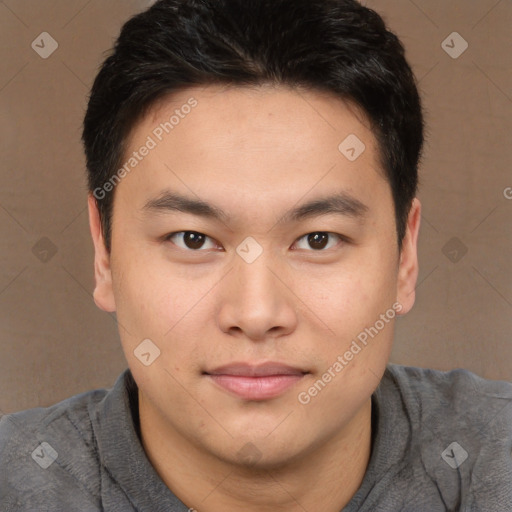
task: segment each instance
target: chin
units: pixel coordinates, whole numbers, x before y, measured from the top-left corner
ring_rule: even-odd
[[[219,449],[219,444],[208,447],[218,458],[231,465],[236,465],[252,472],[257,471],[267,471],[281,469],[294,463],[298,459],[302,457],[307,450],[307,446],[301,447],[297,444],[297,439],[285,432],[285,438],[281,439],[267,435],[258,437],[252,436],[247,431],[241,436],[236,436],[230,440],[229,444]]]

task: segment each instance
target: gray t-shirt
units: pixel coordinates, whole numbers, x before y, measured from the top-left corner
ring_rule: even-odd
[[[389,364],[378,388],[372,396],[372,450],[369,465],[360,488],[342,512],[435,512],[439,511],[490,512],[511,512],[512,506],[512,382],[485,380],[470,372],[460,369],[446,372]],[[126,370],[119,377],[111,390],[97,390],[77,395],[47,408],[37,408],[3,416],[0,421],[0,511],[5,512],[24,511],[51,512],[187,512],[189,508],[168,489],[152,467],[141,445],[138,418],[137,388],[130,371]],[[311,512],[323,510],[320,502],[317,509]]]

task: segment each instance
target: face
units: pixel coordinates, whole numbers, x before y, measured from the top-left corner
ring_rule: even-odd
[[[392,194],[379,163],[377,143],[364,116],[356,108],[328,95],[310,91],[297,92],[286,88],[204,88],[190,88],[159,103],[132,131],[126,158],[138,154],[116,184],[112,223],[112,255],[104,251],[96,206],[90,197],[91,228],[96,249],[96,303],[104,310],[117,312],[123,350],[140,390],[141,408],[148,420],[160,424],[170,437],[189,443],[204,453],[232,463],[280,464],[311,450],[344,432],[369,400],[384,371],[392,345],[394,318],[412,307],[417,273],[416,240],[419,223],[419,202],[413,204],[401,253],[398,248]]]

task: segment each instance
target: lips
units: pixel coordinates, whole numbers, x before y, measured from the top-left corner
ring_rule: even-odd
[[[204,373],[211,375],[229,375],[238,376],[257,377],[275,375],[302,375],[308,372],[299,368],[279,363],[269,362],[256,365],[248,363],[234,363],[222,366],[210,371]]]
[[[215,385],[228,392],[246,400],[264,400],[277,397],[303,379],[309,372],[302,369],[284,364],[273,362],[268,362],[256,365],[247,363],[233,363],[219,367],[204,373]]]

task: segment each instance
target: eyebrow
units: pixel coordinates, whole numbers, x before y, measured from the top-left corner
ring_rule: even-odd
[[[369,207],[356,198],[344,192],[341,192],[330,196],[317,198],[294,208],[285,213],[279,220],[277,224],[285,224],[323,215],[333,214],[362,220]],[[151,199],[143,206],[142,210],[151,213],[167,213],[177,211],[220,221],[224,223],[230,221],[230,216],[221,209],[200,199],[196,199],[165,190],[158,197]]]

